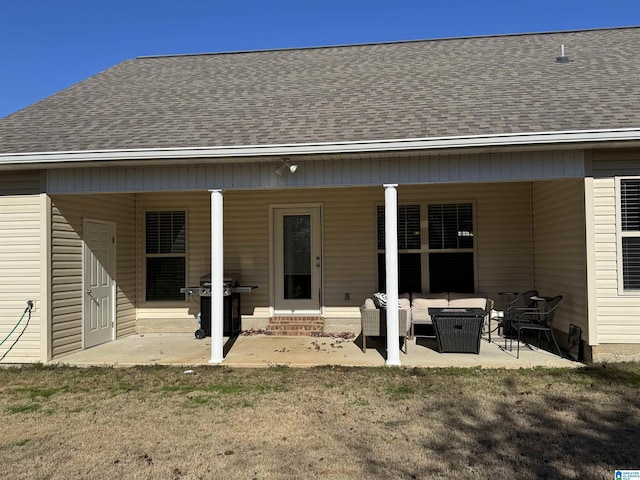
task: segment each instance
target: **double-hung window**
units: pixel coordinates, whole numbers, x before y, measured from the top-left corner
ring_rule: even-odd
[[[186,211],[148,211],[145,217],[145,257],[146,279],[146,301],[166,301],[185,300],[185,295],[179,291],[185,287],[186,271]]]
[[[456,292],[473,293],[475,288],[475,250],[473,208],[473,203],[452,203],[450,204],[427,204],[426,209],[427,238],[421,238],[422,225],[421,216],[425,211],[420,205],[399,205],[398,210],[397,228],[398,242],[398,272],[399,292],[417,292],[428,291],[432,293],[447,292]],[[378,287],[381,292],[385,290],[385,225],[384,206],[379,206],[377,211],[378,229]]]
[[[473,207],[471,203],[461,203],[457,204],[428,204],[428,248],[429,284],[431,293],[446,292],[459,292],[470,293],[474,292],[474,244]]]
[[[420,223],[420,205],[399,205],[397,215],[398,279],[399,292],[421,292],[421,246]],[[378,287],[380,291],[385,291],[386,276],[385,259],[385,206],[378,206],[377,212],[378,254]]]
[[[621,257],[622,283],[624,291],[640,291],[640,179],[620,179],[620,219]]]

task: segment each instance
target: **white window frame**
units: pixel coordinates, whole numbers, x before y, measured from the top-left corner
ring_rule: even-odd
[[[423,245],[424,247],[424,238],[422,225],[423,225],[425,207],[423,202],[415,201],[416,202],[407,201],[406,202],[398,203],[398,207],[418,206],[420,211],[419,213],[420,231],[420,248],[410,249],[405,248],[403,249],[398,248],[398,255],[407,254],[419,254],[421,262],[421,283],[423,291],[425,283]],[[379,254],[386,254],[386,245],[384,249],[379,249],[378,240],[380,233],[378,229],[379,227],[378,216],[380,207],[384,209],[384,205],[376,204],[376,211],[376,275],[378,271]],[[380,281],[379,277],[376,286],[380,285]]]
[[[617,272],[618,294],[622,296],[640,296],[640,289],[625,289],[624,284],[623,259],[623,251],[622,246],[623,238],[640,238],[640,230],[636,231],[622,231],[622,181],[627,180],[631,180],[640,182],[640,176],[621,176],[615,178],[615,199],[616,221],[615,230],[616,228]]]
[[[149,304],[161,304],[164,306],[181,305],[188,300],[186,293],[182,300],[175,299],[163,300],[147,300],[147,258],[165,258],[169,257],[184,258],[185,266],[185,282],[189,284],[189,260],[188,256],[189,246],[189,212],[187,208],[178,206],[172,206],[170,207],[160,207],[148,208],[143,211],[142,223],[144,232],[142,244],[142,248],[144,260],[143,269],[143,295],[144,303]],[[184,212],[185,218],[185,252],[174,254],[148,254],[146,249],[147,241],[147,213],[164,212],[178,212],[176,211]]]
[[[427,202],[406,200],[397,206],[403,206],[418,205],[420,208],[420,249],[399,249],[398,254],[409,253],[419,253],[421,261],[421,283],[423,291],[429,292],[431,288],[430,283],[429,258],[430,253],[473,253],[473,266],[474,274],[473,283],[475,292],[478,288],[478,266],[477,261],[478,235],[477,206],[475,200],[463,200],[447,199],[445,200],[437,200]],[[429,205],[442,205],[444,204],[471,204],[472,209],[473,235],[473,248],[449,249],[435,249],[431,250],[429,246],[428,213]],[[378,237],[377,208],[381,205],[376,205],[376,248]],[[384,249],[377,249],[377,254],[384,253]]]
[[[476,202],[471,200],[463,200],[447,199],[445,200],[430,201],[425,204],[421,214],[423,223],[422,242],[422,256],[423,288],[427,291],[431,291],[430,278],[429,257],[431,253],[473,253],[473,268],[474,272],[473,277],[474,291],[478,290],[478,269],[477,260],[478,230]],[[440,249],[430,249],[429,244],[429,224],[428,211],[430,205],[445,205],[449,205],[453,204],[457,205],[466,204],[471,204],[472,209],[473,235],[473,248]]]

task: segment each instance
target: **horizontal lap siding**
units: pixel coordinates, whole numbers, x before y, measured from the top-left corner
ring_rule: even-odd
[[[616,225],[616,193],[615,176],[633,176],[640,177],[640,150],[628,150],[624,151],[595,151],[593,157],[594,195],[594,216],[595,246],[596,305],[598,328],[598,343],[605,344],[640,343],[640,294],[635,293],[619,295],[618,256],[618,241]]]
[[[52,279],[51,304],[52,330],[52,353],[54,357],[80,350],[82,346],[82,332],[83,266],[82,262],[83,242],[82,237],[83,219],[108,221],[116,223],[116,336],[120,337],[135,333],[136,312],[135,307],[136,298],[135,293],[135,196],[129,194],[123,195],[113,194],[111,195],[58,195],[52,197],[51,240]]]
[[[237,259],[243,258],[261,267],[259,276],[254,277],[262,290],[259,295],[250,294],[256,306],[268,306],[268,243],[259,237],[263,232],[268,240],[268,205],[284,205],[300,203],[323,203],[324,298],[326,307],[334,311],[358,306],[377,289],[377,227],[376,206],[384,204],[384,188],[381,186],[337,189],[317,189],[270,192],[229,192],[225,194],[225,261],[245,268]],[[529,201],[529,183],[504,183],[492,185],[485,184],[434,186],[398,186],[398,204],[470,201],[475,202],[477,226],[478,290],[495,298],[500,290],[529,287],[532,280]],[[243,283],[247,276],[243,269]],[[349,293],[349,300],[345,300],[345,293]]]
[[[251,293],[242,295],[242,310],[245,315],[251,315],[257,307],[265,309],[269,307],[269,250],[270,246],[269,237],[269,224],[270,206],[274,198],[279,198],[279,193],[262,190],[248,192],[232,191],[224,193],[224,232],[225,272],[239,272],[241,276],[241,284],[246,285],[254,285],[260,287]],[[210,241],[209,235],[206,242]]]
[[[325,304],[327,308],[337,312],[344,308],[359,307],[367,297],[377,290],[377,205],[384,203],[384,187],[376,187],[343,189],[330,191],[324,203],[324,257],[325,279]],[[349,293],[349,300],[345,300],[345,293]]]
[[[570,323],[579,326],[583,329],[583,339],[588,336],[585,229],[584,180],[558,180],[554,181],[534,182],[533,187],[533,202],[535,277],[535,286],[543,296],[563,295],[563,299],[555,318],[555,328],[568,333]]]
[[[4,196],[21,195],[34,195],[44,192],[44,180],[43,173],[39,171],[22,171],[18,172],[8,171],[3,171],[0,175],[0,195]]]
[[[139,231],[136,251],[138,256],[136,275],[139,295],[138,310],[138,320],[144,321],[157,319],[180,320],[192,319],[194,331],[196,327],[195,319],[199,310],[198,297],[194,296],[183,302],[145,302],[145,211],[156,211],[181,210],[187,211],[187,286],[198,286],[201,276],[209,272],[211,268],[210,241],[210,196],[208,192],[166,193],[152,193],[138,194],[137,199],[136,217]]]
[[[242,271],[242,283],[250,285],[259,285],[259,289],[243,297],[243,305],[247,305],[249,314],[255,308],[264,308],[270,305],[269,290],[270,283],[269,270],[270,243],[269,238],[270,207],[303,204],[321,204],[323,208],[323,243],[324,301],[327,308],[336,309],[359,306],[364,297],[371,293],[376,286],[377,262],[375,241],[376,199],[382,198],[383,190],[375,188],[285,190],[276,191],[232,192],[225,194],[225,259],[230,268]],[[350,300],[345,300],[345,293],[350,293]]]
[[[323,293],[325,307],[334,311],[346,308],[354,308],[360,305],[365,297],[375,290],[377,283],[376,206],[378,202],[383,201],[384,188],[361,187],[357,188],[293,190],[242,192],[230,192],[225,195],[225,261],[229,263],[231,269],[241,269],[243,284],[260,285],[259,289],[243,297],[243,305],[247,305],[250,313],[254,308],[269,307],[269,247],[269,219],[271,206],[284,206],[300,204],[321,204],[323,209],[323,264],[324,278]],[[345,300],[345,293],[349,293],[349,300]]]
[[[473,202],[475,210],[475,233],[477,278],[476,291],[487,295],[496,301],[496,307],[501,307],[499,291],[518,291],[530,288],[532,280],[530,190],[530,182],[491,183],[457,185],[436,185],[424,187],[399,187],[399,203],[456,203]],[[425,243],[427,231],[423,228],[423,243]]]
[[[29,319],[27,314],[18,326],[0,347],[0,363],[29,363],[43,360],[41,323],[42,301],[41,281],[42,253],[44,247],[42,239],[43,230],[42,219],[41,177],[39,172],[3,172],[0,176],[0,341],[6,338],[19,321],[27,305],[27,300],[35,300],[36,306]]]
[[[377,271],[375,235],[376,218],[375,214],[376,192],[382,200],[383,188],[286,190],[270,191],[224,191],[224,249],[225,273],[240,273],[243,285],[258,285],[258,289],[242,296],[242,310],[245,315],[252,315],[255,309],[266,309],[270,306],[269,273],[270,243],[269,239],[270,205],[323,204],[325,293],[326,303],[331,306],[357,306],[365,296],[375,288]],[[188,281],[190,286],[198,286],[201,275],[210,272],[210,197],[208,192],[175,194],[144,194],[139,196],[138,219],[144,226],[144,210],[188,209]],[[199,309],[194,299],[188,302],[168,304],[146,302],[140,304],[139,319],[186,319],[195,317]],[[138,285],[141,293],[144,289],[144,262],[140,262]],[[144,246],[141,232],[139,252],[144,259]],[[350,292],[351,301],[344,301],[344,292]]]
[[[270,306],[269,239],[270,207],[303,204],[321,204],[323,208],[323,239],[324,303],[327,310],[337,315],[342,311],[353,311],[377,289],[377,230],[376,205],[384,205],[384,188],[380,186],[326,189],[238,191],[224,191],[224,230],[225,272],[240,272],[242,284],[260,286],[257,290],[242,296],[242,310],[245,315],[252,315],[256,309],[264,311]],[[532,282],[530,194],[530,184],[523,182],[516,183],[433,186],[398,186],[399,204],[438,202],[472,201],[476,204],[478,275],[478,289],[496,299],[498,291],[529,288]],[[145,210],[188,209],[188,283],[197,287],[201,275],[210,271],[210,197],[208,192],[173,194],[139,194],[138,199],[138,220],[140,227],[138,246],[139,258],[144,259],[143,227]],[[169,304],[140,302],[137,318],[152,321],[156,319],[193,320],[199,309],[194,300]],[[139,261],[138,290],[142,297],[144,289],[144,261]],[[345,293],[349,293],[349,300],[345,300]]]

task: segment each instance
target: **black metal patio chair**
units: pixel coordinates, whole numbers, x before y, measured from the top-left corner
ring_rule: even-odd
[[[539,349],[540,343],[540,335],[544,332],[549,346],[551,347],[550,335],[557,350],[560,357],[563,356],[554,334],[553,329],[553,320],[559,305],[563,298],[562,294],[554,297],[532,297],[533,301],[540,304],[536,307],[515,308],[515,314],[516,318],[511,322],[510,327],[517,332],[517,358],[519,358],[519,351],[522,334],[522,332],[527,330],[537,332],[537,346]],[[510,347],[511,347],[513,339],[512,335]]]
[[[524,308],[536,308],[536,302],[530,299],[533,297],[537,297],[539,293],[536,289],[531,289],[516,295],[511,301],[505,310],[502,318],[498,318],[499,321],[497,330],[498,336],[500,332],[501,327],[504,338],[504,345],[505,351],[507,346],[507,338],[511,337],[517,332],[512,332],[511,325],[516,319],[516,310]]]

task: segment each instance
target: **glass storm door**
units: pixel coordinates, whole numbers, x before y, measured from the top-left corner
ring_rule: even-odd
[[[300,207],[298,208],[278,208],[274,210],[274,217],[275,249],[274,253],[275,269],[275,313],[319,313],[320,309],[322,263],[321,258],[321,234],[320,207]]]

